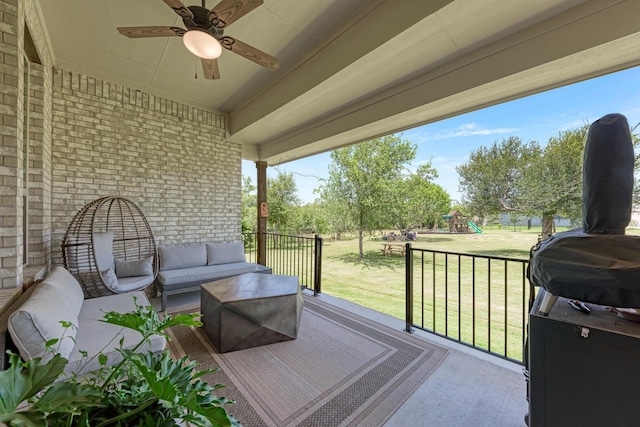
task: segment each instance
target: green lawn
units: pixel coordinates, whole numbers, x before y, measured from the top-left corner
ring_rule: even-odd
[[[414,251],[414,312],[413,323],[424,328],[515,360],[522,360],[522,347],[527,316],[529,293],[528,281],[523,280],[525,263],[519,262],[507,262],[462,256],[437,254],[430,252]],[[404,320],[405,316],[405,276],[406,258],[398,254],[387,256],[381,255],[382,233],[364,239],[364,258],[358,258],[358,239],[351,235],[336,241],[327,237],[323,239],[322,292],[362,305]],[[413,248],[426,250],[528,260],[531,247],[537,242],[540,228],[529,230],[523,229],[484,229],[482,234],[418,234],[418,242],[411,242]],[[284,258],[283,265],[302,264],[302,262]],[[640,234],[640,230],[628,230],[627,234]],[[278,274],[296,274],[282,270]],[[309,285],[312,281],[310,276],[305,279]],[[308,263],[301,270],[309,270]],[[556,232],[565,231],[564,227]]]
[[[451,256],[437,255],[434,263],[433,255],[427,252],[423,258],[418,252],[414,258],[414,323],[471,344],[520,360],[522,356],[522,333],[528,289],[522,282],[522,265],[517,263],[507,265],[507,285],[506,290],[504,264],[492,261],[490,268],[484,260],[476,259],[474,283],[473,266],[471,258]],[[325,238],[323,249],[322,292],[345,299],[401,319],[405,319],[405,258],[399,255],[383,256],[380,251],[383,240],[379,235],[365,238],[364,245],[365,258],[358,258],[358,241],[355,237],[337,241]],[[417,242],[412,242],[412,247],[439,251],[528,259],[530,248],[536,243],[540,229],[513,232],[509,230],[486,230],[481,234],[419,234]]]

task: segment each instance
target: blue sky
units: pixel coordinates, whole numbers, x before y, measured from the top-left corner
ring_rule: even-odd
[[[536,141],[543,145],[553,136],[557,136],[559,132],[590,123],[608,113],[623,113],[632,127],[640,122],[640,66],[622,71],[487,108],[405,131],[402,136],[418,146],[417,153],[411,169],[430,160],[440,176],[435,181],[444,188],[455,201],[461,199],[458,189],[458,176],[454,167],[466,162],[471,151],[481,146],[487,146],[513,135],[519,137],[525,142]],[[316,197],[312,190],[318,187],[327,176],[330,154],[326,153],[268,168],[267,175],[272,178],[277,175],[277,170],[288,173],[293,172],[302,203],[312,202]],[[242,161],[243,175],[250,176],[255,186],[256,179],[254,162]]]

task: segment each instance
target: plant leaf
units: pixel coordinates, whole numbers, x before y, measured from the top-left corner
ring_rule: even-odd
[[[9,351],[10,361],[10,367],[5,371],[0,371],[0,415],[9,414],[14,413],[21,402],[32,397],[38,392],[53,382],[62,372],[68,361],[58,354],[54,355],[47,363],[42,364],[40,358],[36,358],[26,362],[22,362],[19,356]]]
[[[181,326],[198,327],[203,324],[196,319],[200,316],[196,313],[190,314],[181,314],[174,317],[167,315],[164,319],[160,319],[157,312],[150,306],[141,306],[136,303],[136,311],[128,313],[121,313],[112,311],[105,313],[104,318],[100,321],[135,330],[142,334],[145,339],[155,334],[166,336],[163,332],[167,328],[175,326]]]
[[[10,422],[12,426],[41,427],[48,426],[45,414],[41,413],[42,412],[31,410],[27,410],[29,411],[18,412],[10,414],[2,414],[0,417],[0,422],[6,423]]]
[[[100,389],[92,385],[67,382],[58,382],[45,392],[34,406],[46,413],[55,412],[69,413],[78,415],[84,410],[91,407],[100,405],[103,396]]]

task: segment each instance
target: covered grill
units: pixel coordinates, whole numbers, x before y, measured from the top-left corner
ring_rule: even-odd
[[[630,223],[634,175],[634,153],[630,130],[626,118],[619,114],[609,114],[593,123],[588,132],[583,161],[582,228],[559,233],[542,241],[532,249],[528,273],[528,277],[532,284],[544,288],[545,292],[540,311],[547,315],[559,296],[595,304],[631,308],[640,308],[640,236],[625,236],[625,228]]]

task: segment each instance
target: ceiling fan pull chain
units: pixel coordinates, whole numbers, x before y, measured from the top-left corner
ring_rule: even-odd
[[[198,73],[197,75],[198,66],[198,62],[196,58],[195,63],[195,79],[198,79]]]

